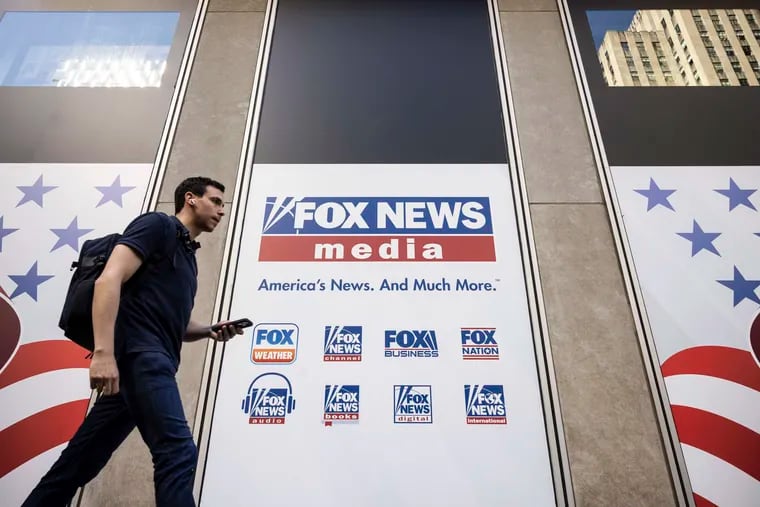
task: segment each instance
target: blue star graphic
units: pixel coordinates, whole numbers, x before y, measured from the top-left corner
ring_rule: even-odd
[[[51,252],[66,245],[70,246],[75,252],[79,252],[79,245],[78,241],[80,237],[94,230],[95,229],[78,229],[77,218],[76,216],[66,229],[52,229],[50,230],[58,236],[58,240],[51,250]]]
[[[17,188],[23,192],[24,196],[15,207],[18,207],[27,202],[32,201],[39,205],[41,207],[43,207],[43,198],[44,194],[58,187],[54,186],[44,186],[42,179],[44,178],[40,175],[34,184],[30,186],[17,186]]]
[[[19,230],[20,229],[14,228],[4,228],[3,221],[4,221],[4,217],[0,216],[0,252],[2,252],[3,242],[3,238]]]
[[[745,299],[749,299],[759,304],[760,304],[760,298],[755,294],[755,290],[760,284],[760,280],[746,280],[735,265],[734,267],[734,276],[733,280],[717,280],[717,282],[732,290],[733,294],[734,307],[736,306]]]
[[[660,189],[651,177],[649,189],[634,189],[634,191],[648,198],[647,211],[649,211],[657,205],[661,205],[671,210],[675,211],[668,199],[668,197],[676,191],[675,189]]]
[[[37,301],[37,289],[39,285],[52,278],[53,278],[53,275],[38,275],[37,271],[38,265],[36,261],[25,275],[9,275],[9,278],[15,282],[17,286],[10,297],[12,299],[25,293]]]
[[[116,178],[110,186],[100,186],[94,187],[103,194],[100,202],[95,206],[98,207],[109,202],[113,202],[120,207],[123,207],[122,199],[123,195],[137,187],[129,186],[121,186],[120,181],[120,176],[117,176]]]
[[[690,233],[676,233],[680,236],[688,240],[692,243],[692,257],[694,256],[703,249],[711,252],[719,256],[720,255],[716,248],[712,243],[722,233],[710,233],[704,232],[695,219],[693,222],[693,231]]]
[[[729,211],[731,211],[741,204],[753,210],[758,211],[754,205],[749,199],[750,196],[758,190],[756,189],[740,189],[731,177],[728,189],[715,189],[714,191],[729,198]]]

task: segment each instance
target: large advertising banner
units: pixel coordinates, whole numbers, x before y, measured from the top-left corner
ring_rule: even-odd
[[[39,479],[52,465],[85,416],[90,398],[87,351],[65,338],[57,324],[71,275],[71,263],[77,259],[83,241],[113,232],[119,232],[140,212],[152,168],[152,164],[0,164],[0,170],[4,183],[0,188],[0,495],[3,505],[20,505]]]
[[[214,407],[201,500],[204,505],[463,506],[556,505],[549,450],[509,172],[507,164],[391,165],[254,164],[231,299],[231,318],[250,317],[256,325],[225,346]]]

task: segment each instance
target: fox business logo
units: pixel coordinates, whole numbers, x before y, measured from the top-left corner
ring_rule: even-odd
[[[299,329],[295,324],[287,323],[262,323],[254,327],[252,340],[251,361],[255,364],[289,364],[295,361],[297,352]]]
[[[436,334],[434,330],[385,330],[385,357],[413,357],[436,358],[439,354]]]
[[[325,385],[323,423],[327,426],[332,426],[333,423],[355,423],[359,421],[360,411],[360,389],[359,385]]]
[[[268,197],[265,202],[265,215],[260,243],[259,261],[370,261],[379,262],[402,261],[469,261],[492,262],[496,260],[489,197]]]
[[[323,358],[325,362],[358,362],[362,360],[362,326],[325,326],[324,345],[324,354]]]
[[[394,385],[394,423],[399,424],[429,424],[433,422],[432,396],[430,385]]]
[[[468,360],[499,360],[499,346],[495,338],[496,328],[461,328],[461,343],[463,359]]]
[[[249,424],[284,424],[288,415],[295,409],[295,402],[291,382],[281,373],[269,372],[258,376],[250,383],[246,396],[242,399],[241,410],[247,415]]]
[[[507,424],[503,385],[464,385],[464,391],[465,397],[466,419],[467,424]]]

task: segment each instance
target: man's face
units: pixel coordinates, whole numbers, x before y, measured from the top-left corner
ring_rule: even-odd
[[[195,214],[195,223],[202,231],[207,232],[213,231],[220,221],[224,214],[224,208],[223,193],[215,187],[211,186],[207,186],[203,196],[193,196],[195,203],[193,207]]]

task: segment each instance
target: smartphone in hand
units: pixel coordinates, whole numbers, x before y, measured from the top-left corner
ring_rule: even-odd
[[[211,327],[212,331],[216,332],[220,331],[223,326],[229,326],[239,328],[245,328],[249,327],[253,325],[253,323],[250,319],[246,318],[242,318],[240,319],[234,320],[226,322],[216,324]]]

